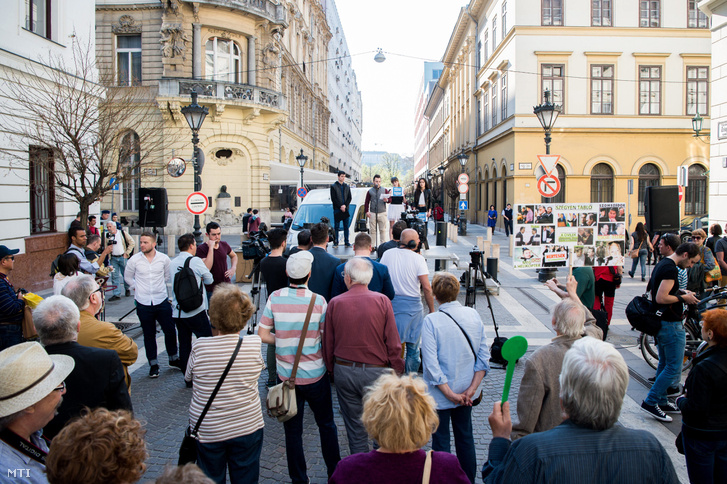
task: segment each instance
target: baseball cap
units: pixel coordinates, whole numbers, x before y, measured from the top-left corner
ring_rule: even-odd
[[[307,251],[300,251],[290,256],[287,261],[286,266],[286,271],[291,279],[302,279],[309,275],[311,271],[312,263],[314,259],[313,255]]]
[[[10,249],[6,246],[2,245],[0,245],[0,258],[3,258],[7,256],[17,254],[19,251],[19,249]]]

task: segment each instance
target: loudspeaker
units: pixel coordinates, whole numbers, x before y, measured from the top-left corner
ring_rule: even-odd
[[[165,188],[139,188],[139,225],[142,227],[166,227],[167,223],[168,213],[167,193]]]
[[[646,229],[652,234],[656,232],[676,231],[678,233],[680,226],[680,218],[678,186],[651,186],[645,188],[644,199]]]

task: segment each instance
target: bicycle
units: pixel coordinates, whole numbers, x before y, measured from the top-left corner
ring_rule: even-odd
[[[692,366],[693,358],[700,353],[705,344],[701,335],[701,313],[709,309],[723,308],[727,305],[723,302],[707,307],[708,303],[715,300],[727,298],[727,286],[723,287],[716,287],[706,291],[710,294],[700,300],[698,305],[688,306],[687,315],[684,324],[686,335],[686,341],[682,367],[682,372],[689,370]],[[658,354],[657,341],[655,337],[642,332],[639,338],[639,345],[643,358],[653,369],[657,368],[659,359]]]

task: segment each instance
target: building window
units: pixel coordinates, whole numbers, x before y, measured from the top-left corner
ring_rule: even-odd
[[[657,115],[661,114],[661,66],[639,66],[639,114],[646,115]]]
[[[542,77],[541,94],[547,89],[551,94],[551,103],[561,105],[561,113],[565,112],[564,99],[564,65],[547,64],[543,64],[541,68],[542,70]]]
[[[497,83],[496,79],[493,83],[491,90],[492,112],[492,127],[494,128],[497,124]]]
[[[709,28],[709,20],[708,16],[699,10],[698,5],[698,0],[688,0],[688,28]]]
[[[122,197],[122,210],[127,211],[134,212],[138,210],[138,202],[140,182],[140,171],[139,167],[140,159],[139,135],[132,131],[122,137],[120,149],[120,162],[122,165],[122,170],[130,173],[131,177],[121,185]]]
[[[484,90],[483,97],[484,104],[483,115],[483,120],[484,120],[482,128],[485,133],[489,128],[488,123],[489,125],[489,96],[486,89]]]
[[[478,137],[482,133],[481,129],[482,125],[481,121],[482,117],[482,100],[478,97],[476,101],[477,111],[477,124],[476,128]]]
[[[693,116],[698,112],[704,115],[708,115],[708,103],[709,67],[705,66],[687,66],[687,105],[686,107],[687,115]]]
[[[476,71],[479,71],[481,67],[481,58],[482,42],[478,40],[476,48]]]
[[[503,0],[502,5],[502,39],[504,40],[507,34],[506,10],[506,2],[507,1]]]
[[[54,178],[54,165],[53,152],[48,149],[32,146],[29,150],[29,171],[30,233],[36,234],[56,231],[56,224]]]
[[[215,37],[207,41],[206,47],[205,71],[207,79],[235,83],[242,83],[242,61],[240,48],[235,42]]]
[[[640,27],[655,28],[660,27],[660,0],[640,0]]]
[[[486,28],[483,33],[484,48],[483,49],[484,62],[486,63],[489,53],[489,46],[488,31]]]
[[[542,0],[541,9],[542,18],[541,19],[542,26],[563,26],[563,0]]]
[[[504,120],[508,117],[507,111],[508,100],[507,91],[507,73],[503,73],[501,77],[501,102],[502,114],[501,119]]]
[[[613,114],[613,95],[614,65],[591,65],[591,114]]]
[[[705,174],[706,168],[699,164],[692,164],[688,170],[688,186],[684,187],[685,191],[685,215],[703,215],[707,213],[707,178]]]
[[[645,215],[645,203],[644,205],[645,191],[646,187],[653,186],[660,186],[660,172],[657,166],[651,163],[647,163],[642,166],[639,171],[638,186],[638,215]]]
[[[30,31],[51,40],[51,0],[25,0],[25,28]]]
[[[592,168],[591,175],[591,203],[598,203],[613,202],[613,190],[614,186],[613,179],[613,170],[607,163],[599,163]]]
[[[557,176],[559,180],[560,184],[560,189],[558,193],[553,197],[541,197],[541,203],[565,203],[566,183],[566,178],[565,171],[561,165],[557,163],[556,167],[557,171]],[[545,174],[543,170],[542,174]]]
[[[141,35],[131,35],[127,36],[117,36],[116,41],[117,45],[116,49],[117,61],[117,81],[119,86],[127,86],[140,85],[141,81]]]
[[[491,26],[492,32],[493,49],[493,53],[497,46],[497,15],[495,15],[492,20],[492,28]]]
[[[592,10],[592,26],[608,27],[612,26],[612,0],[591,0]]]

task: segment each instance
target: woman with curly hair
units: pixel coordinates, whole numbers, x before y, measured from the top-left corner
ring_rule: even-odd
[[[142,476],[146,469],[145,461],[148,456],[144,439],[145,431],[140,423],[126,410],[110,411],[104,408],[99,408],[92,411],[86,409],[84,414],[64,427],[53,439],[46,461],[47,477],[50,484],[128,484],[137,482]]]
[[[427,385],[419,378],[409,375],[398,377],[392,372],[378,378],[364,398],[362,421],[369,435],[379,443],[379,448],[370,452],[355,454],[340,461],[328,484],[338,484],[355,482],[359,484],[418,484],[422,482],[426,466],[430,468],[430,483],[441,483],[466,484],[470,482],[454,455],[444,452],[425,451],[420,448],[426,444],[439,423],[434,399],[427,391]]]

